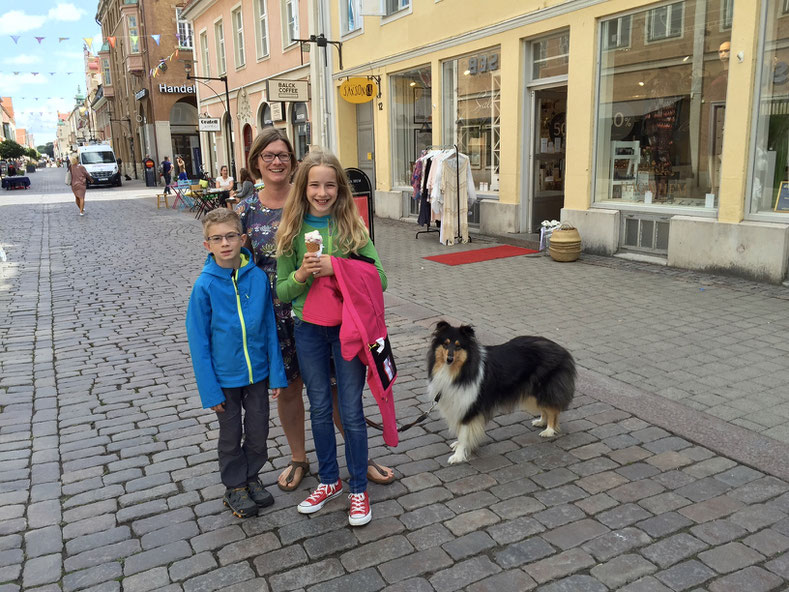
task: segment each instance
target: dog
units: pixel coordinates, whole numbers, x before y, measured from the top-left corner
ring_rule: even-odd
[[[547,338],[535,336],[520,336],[498,346],[484,346],[479,343],[472,327],[468,325],[454,327],[444,321],[439,321],[432,335],[432,342],[428,355],[428,391],[457,440],[450,445],[454,452],[447,461],[451,464],[465,462],[485,437],[485,424],[497,413],[523,409],[540,416],[531,425],[545,428],[539,435],[543,437],[554,437],[559,429],[559,414],[568,408],[574,396],[576,373],[574,358],[566,349]]]

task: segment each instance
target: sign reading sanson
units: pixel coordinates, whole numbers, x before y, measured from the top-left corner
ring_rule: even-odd
[[[339,89],[341,97],[348,102],[358,104],[365,103],[373,100],[378,95],[378,88],[375,80],[370,80],[366,78],[356,77],[347,79],[340,85]]]

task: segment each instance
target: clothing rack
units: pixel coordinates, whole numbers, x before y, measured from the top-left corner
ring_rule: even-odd
[[[433,149],[440,150],[446,150],[450,148],[453,148],[455,152],[456,164],[456,181],[457,203],[457,227],[455,239],[456,244],[459,238],[462,243],[462,236],[460,228],[460,184],[459,179],[460,175],[459,170],[459,152],[457,143],[450,145],[429,145],[424,148],[424,150],[429,150]],[[416,240],[420,234],[427,233],[439,232],[439,229],[432,230],[429,221],[427,230],[417,232],[415,238]],[[469,235],[469,242],[471,242],[471,238]]]

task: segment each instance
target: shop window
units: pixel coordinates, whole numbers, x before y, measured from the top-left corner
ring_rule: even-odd
[[[362,25],[361,8],[360,4],[362,0],[345,0],[340,2],[341,8],[341,20],[342,34],[347,34],[357,30],[361,29]]]
[[[234,32],[234,48],[235,66],[237,69],[243,67],[245,63],[244,32],[243,27],[243,17],[241,9],[237,9],[232,14],[232,20]]]
[[[267,127],[273,126],[273,123],[271,107],[265,102],[261,107],[260,111],[258,127],[261,129]]]
[[[532,75],[533,79],[547,78],[549,77],[567,75],[568,71],[569,45],[569,32],[564,32],[557,35],[537,40],[532,42]]]
[[[262,58],[269,55],[269,37],[267,11],[267,0],[256,0],[257,11],[256,30],[256,41],[257,57]]]
[[[606,51],[602,41],[604,33],[618,17],[600,22],[601,36],[594,200],[611,204],[636,203],[657,206],[716,208],[719,189],[730,46],[728,32],[721,31],[720,0],[686,0],[686,1],[630,14],[632,31],[654,30],[657,17],[668,23],[662,33],[675,33],[684,15],[706,15],[705,23],[687,23],[699,38],[694,40],[691,36],[668,38],[658,45],[650,45],[651,39],[632,35],[630,52]]]
[[[631,15],[615,18],[604,22],[601,29],[601,35],[603,50],[607,51],[609,50],[629,48],[631,36]]]
[[[203,76],[210,77],[211,74],[209,58],[209,48],[207,34],[205,31],[200,34],[200,43],[202,62],[202,72]]]
[[[766,9],[765,28],[761,35],[763,42],[757,79],[758,99],[754,102],[757,112],[755,146],[752,156],[752,174],[749,209],[751,213],[774,213],[784,221],[789,213],[786,197],[789,193],[789,32],[785,15],[789,13],[789,0],[770,0],[764,4]]]
[[[449,144],[457,143],[460,152],[468,155],[475,186],[495,193],[499,190],[500,142],[500,47],[495,47],[444,62],[442,66],[443,107],[442,142]]]
[[[294,148],[297,160],[301,161],[308,152],[311,141],[311,127],[309,121],[309,113],[306,103],[300,102],[293,102],[291,108],[291,122],[293,126]]]
[[[282,14],[284,18],[282,19],[283,33],[283,46],[287,47],[295,43],[295,39],[300,38],[299,27],[299,4],[298,0],[282,0]]]
[[[181,15],[182,11],[182,8],[176,8],[176,18],[178,29],[178,37],[179,47],[191,49],[193,48],[193,36],[191,23],[187,20],[183,19]]]
[[[393,177],[392,182],[394,186],[409,186],[414,163],[424,149],[432,143],[432,83],[430,66],[415,69],[403,72],[390,76],[391,116],[393,150],[392,154],[393,162]]]
[[[220,21],[214,24],[215,34],[215,39],[217,55],[217,64],[218,74],[222,75],[226,73],[226,62],[225,45],[223,23]]]
[[[679,2],[652,9],[648,11],[646,20],[647,40],[650,42],[661,41],[682,36],[683,32],[683,15],[685,2]]]

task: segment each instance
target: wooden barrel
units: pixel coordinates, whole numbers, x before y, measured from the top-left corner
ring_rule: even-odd
[[[570,262],[578,259],[581,252],[581,239],[578,230],[569,224],[564,224],[559,228],[554,230],[550,238],[549,253],[553,260],[561,262]]]

